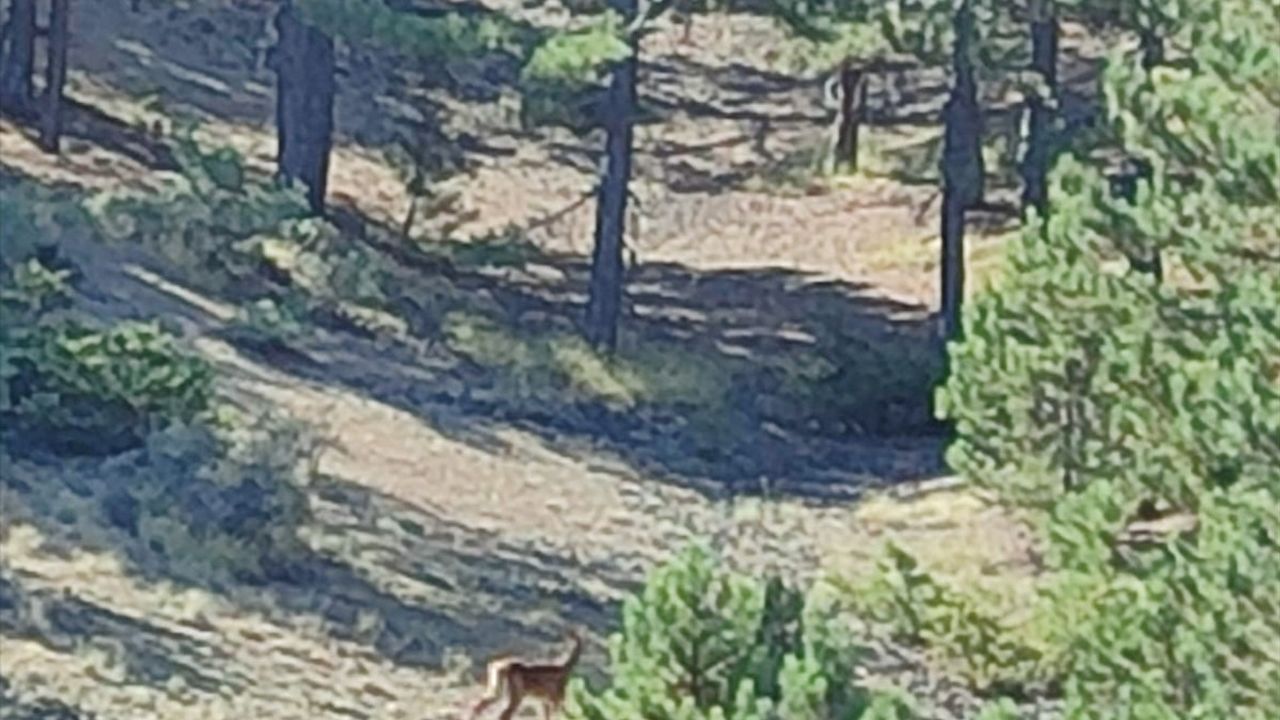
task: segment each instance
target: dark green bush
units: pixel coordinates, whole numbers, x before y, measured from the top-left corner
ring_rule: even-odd
[[[764,581],[741,576],[720,567],[710,552],[695,546],[651,574],[644,589],[624,603],[622,633],[610,638],[611,680],[606,687],[592,691],[576,680],[566,711],[569,717],[596,720],[624,717],[693,720],[700,718],[786,718],[795,720],[886,717],[898,702],[875,698],[855,685],[856,648],[847,644],[831,618],[796,590],[775,579]]]
[[[70,223],[56,219],[69,207],[37,197],[35,189],[15,193],[25,201],[9,205],[5,229],[5,267],[0,283],[0,415],[12,445],[26,449],[41,447],[58,452],[108,454],[140,444],[148,432],[159,424],[173,420],[188,421],[207,408],[211,394],[211,371],[206,363],[179,348],[174,338],[154,323],[124,323],[103,330],[91,327],[67,312],[71,303],[70,270],[57,257],[56,246],[33,241],[46,228],[65,227]]]
[[[180,349],[173,338],[155,323],[124,323],[102,331],[69,321],[18,336],[6,359],[9,407],[0,410],[9,413],[12,426],[24,440],[62,452],[108,454],[139,444],[157,424],[174,420],[189,421],[209,406],[213,373],[205,361]]]

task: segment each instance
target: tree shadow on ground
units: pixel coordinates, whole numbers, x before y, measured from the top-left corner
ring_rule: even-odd
[[[168,3],[142,3],[136,12],[122,12],[116,3],[92,3],[78,8],[70,62],[94,95],[118,96],[138,103],[149,98],[158,113],[252,127],[269,125],[274,117],[275,76],[265,63],[265,52],[275,36],[270,26],[276,7],[271,3],[214,3],[178,8]],[[478,58],[432,62],[388,50],[339,41],[337,47],[335,118],[335,141],[375,149],[406,143],[413,146],[440,147],[440,98],[431,92],[441,90],[456,100],[482,104],[494,101],[498,89],[518,82],[519,59],[499,50]],[[449,14],[500,16],[478,4],[426,3],[399,3],[396,9],[407,16]],[[448,140],[449,152],[486,154],[487,148],[466,137]],[[536,32],[524,24],[508,20],[520,38]]]
[[[563,627],[546,617],[568,618],[595,633],[609,631],[616,620],[617,606],[581,588],[582,581],[603,582],[623,589],[635,581],[620,569],[586,568],[549,551],[509,541],[356,484],[321,475],[309,489],[314,512],[297,527],[280,527],[281,533],[305,535],[311,544],[284,554],[263,554],[262,574],[230,576],[199,571],[179,549],[166,548],[160,539],[120,527],[108,511],[110,486],[122,482],[102,468],[122,460],[113,457],[102,464],[23,460],[4,481],[6,525],[32,524],[41,533],[43,553],[70,555],[78,550],[105,552],[122,561],[126,573],[146,583],[162,582],[214,592],[238,610],[281,624],[318,624],[332,637],[368,647],[399,665],[441,668],[448,652],[459,649],[482,656],[513,648],[530,651],[563,640]],[[18,575],[0,573],[0,636],[29,637],[59,653],[104,647],[123,669],[123,683],[164,687],[175,678],[201,693],[233,692],[253,682],[246,669],[217,645],[216,636],[193,632],[181,622],[134,617],[75,594],[45,588],[27,589]],[[60,501],[73,491],[86,500],[74,506]]]
[[[71,98],[64,98],[61,119],[61,130],[64,140],[83,140],[94,144],[105,150],[118,154],[153,170],[174,170],[178,167],[168,146],[152,132],[139,125],[133,125],[109,113]],[[38,135],[36,116],[29,113],[15,113],[6,108],[4,112],[5,116],[21,124],[26,132],[33,138]]]
[[[61,700],[45,695],[34,697],[22,697],[12,691],[11,682],[6,678],[0,675],[0,720],[95,720],[96,716],[85,712]]]
[[[596,363],[577,338],[589,267],[577,256],[492,251],[508,261],[489,263],[481,253],[443,261],[441,255],[400,248],[395,259],[411,272],[396,280],[401,315],[409,325],[435,328],[434,363],[390,338],[314,337],[298,347],[310,360],[291,363],[286,355],[262,359],[261,350],[225,336],[242,350],[308,381],[341,386],[416,415],[449,436],[492,450],[505,444],[495,437],[505,427],[516,427],[561,450],[583,446],[620,459],[644,473],[715,496],[758,493],[764,479],[773,493],[815,501],[853,498],[868,487],[942,472],[943,427],[932,418],[931,395],[941,369],[941,348],[925,309],[878,296],[873,289],[783,268],[698,271],[673,263],[647,263],[630,269],[621,349],[614,358]],[[420,303],[412,299],[438,296],[446,286],[457,302]],[[590,390],[617,382],[632,385],[619,396]],[[414,319],[417,313],[434,315],[429,322]]]
[[[116,660],[123,683],[164,686],[176,679],[201,692],[235,692],[251,681],[249,677],[225,670],[226,655],[188,630],[162,627],[144,619],[123,614],[69,591],[58,592],[44,588],[28,589],[15,573],[0,571],[0,633],[6,636],[32,639],[53,651],[63,653],[82,653],[92,648],[107,653]]]

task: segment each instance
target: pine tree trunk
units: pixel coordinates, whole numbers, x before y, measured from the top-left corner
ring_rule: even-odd
[[[5,41],[0,52],[0,103],[7,113],[24,114],[30,110],[33,92],[34,54],[36,31],[36,0],[10,0],[8,22],[5,28]]]
[[[279,40],[268,62],[277,75],[278,173],[287,182],[300,181],[306,186],[309,205],[316,214],[324,214],[328,171],[332,146],[334,93],[334,43],[330,37],[301,21],[291,2],[281,8],[274,20]]]
[[[864,119],[866,104],[866,77],[863,70],[844,62],[840,70],[839,85],[841,90],[837,139],[834,151],[835,155],[833,165],[835,169],[850,172],[856,171],[858,167],[859,131]]]
[[[943,171],[944,183],[960,201],[964,209],[969,209],[982,202],[985,194],[985,168],[981,150],[982,130],[981,112],[978,102],[975,74],[971,57],[974,30],[971,0],[965,0],[955,14],[956,42],[953,54],[953,75],[951,92],[944,109],[944,127]]]
[[[1027,149],[1022,164],[1023,186],[1022,202],[1024,210],[1033,206],[1042,217],[1047,210],[1048,193],[1047,182],[1051,151],[1053,112],[1046,98],[1038,95],[1027,98]],[[1031,70],[1042,76],[1049,99],[1057,96],[1058,25],[1054,0],[1032,0],[1030,29],[1032,48]]]
[[[1139,31],[1140,46],[1142,55],[1142,65],[1145,69],[1150,70],[1164,62],[1164,46],[1163,39],[1153,30],[1144,28]]]
[[[954,19],[956,42],[953,53],[953,76],[951,92],[944,110],[943,193],[941,273],[941,306],[946,337],[955,337],[960,327],[960,313],[964,290],[964,212],[982,201],[984,193],[985,171],[981,153],[981,116],[977,98],[976,82],[971,57],[974,23],[971,0],[965,0],[957,10]]]
[[[948,339],[958,339],[960,330],[960,322],[965,280],[964,252],[965,218],[965,209],[956,192],[944,188],[941,218],[941,235],[942,239],[941,312],[943,324],[943,336]]]
[[[638,45],[632,38],[630,54],[615,67],[612,74],[605,122],[607,134],[605,168],[599,191],[588,301],[584,321],[584,336],[595,349],[610,352],[616,350],[618,323],[621,307],[624,273],[623,254],[629,180],[631,172],[633,140],[633,121],[637,98]],[[637,11],[636,0],[620,0],[615,6],[629,23]]]
[[[42,148],[48,153],[57,153],[60,148],[62,109],[67,66],[67,60],[69,37],[69,0],[53,0],[50,11],[48,45],[48,56],[46,68],[46,85],[43,96],[40,141]]]

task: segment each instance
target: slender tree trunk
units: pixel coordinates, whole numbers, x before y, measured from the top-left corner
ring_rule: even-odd
[[[5,27],[4,41],[0,49],[0,103],[7,112],[22,114],[30,110],[33,93],[34,53],[36,30],[36,0],[10,0],[8,22]]]
[[[1032,0],[1030,31],[1032,42],[1031,70],[1042,76],[1047,97],[1036,94],[1028,97],[1026,109],[1027,125],[1027,148],[1022,164],[1023,185],[1022,202],[1024,211],[1033,206],[1043,218],[1048,206],[1047,176],[1051,159],[1052,128],[1054,112],[1051,104],[1057,93],[1058,25],[1054,0]]]
[[[944,110],[945,127],[943,157],[943,201],[941,271],[941,307],[945,333],[948,338],[957,338],[960,325],[960,314],[964,291],[964,212],[980,202],[984,193],[985,171],[981,153],[981,117],[973,65],[971,58],[974,24],[971,0],[965,0],[956,11],[954,21],[956,39],[953,54],[953,75],[951,93]]]
[[[623,254],[627,205],[633,146],[633,122],[637,100],[638,43],[633,37],[629,55],[614,68],[610,84],[608,108],[605,121],[607,136],[604,176],[599,189],[589,294],[584,323],[584,335],[595,349],[610,352],[616,349],[618,323],[622,300],[624,271]],[[629,23],[638,10],[636,0],[617,0],[614,5]]]
[[[959,338],[961,312],[965,281],[964,248],[965,222],[965,209],[956,191],[944,188],[941,218],[942,249],[941,308],[943,323],[943,336],[949,339]]]
[[[62,109],[67,66],[67,60],[69,37],[69,0],[53,0],[50,13],[46,73],[46,84],[43,96],[40,141],[42,148],[48,153],[57,153],[60,148]]]
[[[324,214],[328,171],[332,146],[334,95],[334,43],[330,37],[305,23],[298,17],[292,3],[286,3],[274,19],[279,41],[267,62],[277,74],[278,173],[287,182],[300,181],[306,186],[309,205],[316,214]]]
[[[853,172],[858,168],[859,133],[860,127],[864,120],[867,90],[866,75],[862,68],[855,67],[846,61],[840,67],[839,85],[841,92],[837,136],[833,166],[838,170]]]
[[[1150,70],[1164,62],[1164,45],[1163,40],[1157,32],[1148,28],[1144,28],[1139,31],[1140,46],[1142,54],[1142,64],[1144,68]]]

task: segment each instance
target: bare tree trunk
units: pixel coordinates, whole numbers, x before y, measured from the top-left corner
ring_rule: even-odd
[[[36,0],[9,0],[9,19],[4,29],[4,41],[0,49],[0,103],[7,112],[21,114],[30,110],[33,93],[34,55],[36,32]]]
[[[1142,54],[1142,65],[1145,69],[1149,70],[1163,63],[1165,54],[1163,40],[1157,32],[1150,29],[1144,28],[1139,31],[1140,46]]]
[[[624,273],[623,253],[629,181],[631,172],[633,141],[633,122],[637,101],[638,43],[633,36],[629,55],[613,68],[606,117],[606,165],[599,191],[588,302],[584,322],[584,336],[595,349],[610,352],[616,350],[618,323],[622,300]],[[635,16],[637,11],[637,0],[617,0],[615,7],[629,23]]]
[[[1047,176],[1051,159],[1052,126],[1054,111],[1050,105],[1057,92],[1058,26],[1054,0],[1032,0],[1030,30],[1032,41],[1031,69],[1042,77],[1048,98],[1035,94],[1027,98],[1027,150],[1022,162],[1023,189],[1022,198],[1023,210],[1033,206],[1043,218],[1048,208]]]
[[[859,132],[865,114],[867,88],[866,75],[863,68],[854,67],[848,60],[841,64],[839,72],[840,100],[838,126],[833,165],[836,169],[852,172],[858,169]]]
[[[971,55],[974,24],[971,0],[965,0],[956,11],[954,22],[956,39],[953,54],[953,78],[951,92],[944,111],[945,131],[942,167],[943,181],[943,200],[941,274],[941,308],[945,333],[948,338],[958,338],[964,289],[964,212],[980,202],[984,193],[985,171],[981,153],[981,116]]]
[[[286,3],[275,18],[278,42],[267,62],[277,75],[278,173],[287,182],[300,181],[306,186],[309,205],[316,214],[324,215],[328,171],[332,144],[334,94],[334,42],[325,34],[301,21],[291,3]]]
[[[60,146],[63,97],[66,77],[69,36],[69,0],[53,0],[50,12],[46,75],[46,85],[43,96],[40,141],[42,148],[48,153],[58,153]]]
[[[965,208],[953,189],[944,189],[941,217],[942,250],[941,301],[942,328],[944,337],[950,339],[958,338],[965,281],[964,249],[965,223]]]

